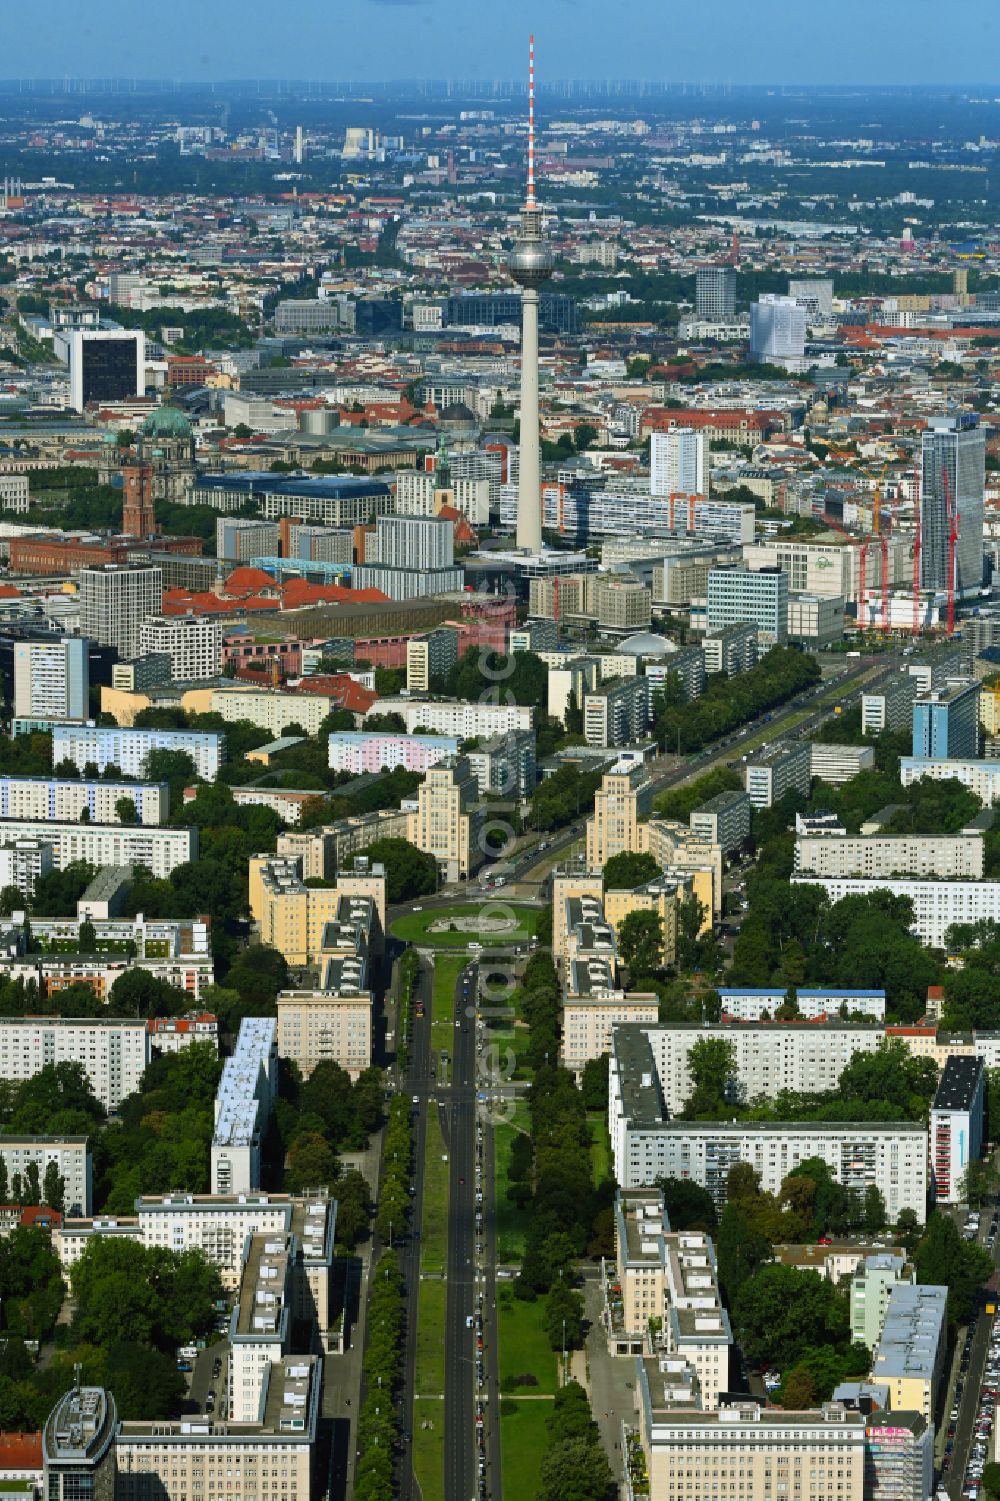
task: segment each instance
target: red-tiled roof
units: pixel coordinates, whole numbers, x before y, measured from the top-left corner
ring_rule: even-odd
[[[42,1433],[38,1432],[10,1432],[0,1433],[0,1469],[9,1470],[35,1470],[42,1471]]]

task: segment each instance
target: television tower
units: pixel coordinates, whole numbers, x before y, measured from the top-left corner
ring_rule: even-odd
[[[529,117],[526,202],[521,212],[520,230],[509,260],[511,277],[522,287],[522,318],[519,471],[516,541],[518,549],[535,555],[542,550],[542,525],[538,378],[538,288],[551,277],[553,268],[552,254],[542,235],[542,214],[535,200],[534,173],[534,37],[529,38]]]

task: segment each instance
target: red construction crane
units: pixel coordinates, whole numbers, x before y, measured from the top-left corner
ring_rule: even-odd
[[[914,538],[912,620],[911,632],[914,637],[919,636],[921,627],[920,610],[920,569],[921,547],[921,472],[919,466],[915,472],[915,531]]]
[[[942,463],[942,471],[948,528],[947,621],[946,633],[949,638],[954,634],[955,620],[956,565],[956,549],[960,516],[956,502],[952,497],[947,468],[947,462],[945,458]]]

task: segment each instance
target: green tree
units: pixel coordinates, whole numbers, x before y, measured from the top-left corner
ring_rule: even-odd
[[[769,1259],[772,1253],[772,1245],[769,1239],[756,1228],[744,1205],[730,1201],[721,1215],[716,1243],[716,1251],[720,1283],[728,1304],[732,1307],[742,1288]]]
[[[115,812],[119,823],[123,825],[136,825],[138,821],[138,816],[134,799],[127,796],[122,796],[115,802]]]
[[[584,1067],[581,1083],[581,1091],[587,1111],[597,1111],[606,1112],[608,1107],[609,1071],[609,1054],[603,1054],[598,1058],[589,1059]]]
[[[387,899],[392,905],[435,892],[437,886],[437,863],[433,855],[424,853],[403,838],[387,838],[375,841],[360,853],[372,863],[381,863],[385,867],[387,879]],[[356,855],[351,861],[351,869],[356,861]]]
[[[323,1135],[317,1132],[307,1131],[296,1137],[289,1148],[285,1179],[287,1191],[296,1192],[332,1184],[337,1176],[337,1159]]]
[[[665,1204],[672,1231],[698,1229],[714,1235],[717,1224],[717,1216],[713,1199],[705,1188],[689,1180],[672,1178],[658,1178],[657,1184],[663,1192]]]
[[[536,1501],[608,1501],[614,1492],[614,1483],[609,1464],[600,1444],[582,1439],[571,1439],[553,1445],[541,1461]]]
[[[754,1276],[743,1282],[732,1306],[734,1332],[747,1359],[756,1365],[771,1361],[780,1367],[793,1366],[808,1348],[824,1344],[843,1349],[849,1342],[849,1316],[847,1303],[834,1284],[814,1271],[773,1264],[760,1268]]]
[[[702,1037],[695,1040],[688,1052],[688,1071],[691,1081],[691,1090],[685,1102],[682,1114],[686,1119],[717,1118],[731,1101],[737,1076],[736,1051],[733,1043],[722,1037]]]
[[[663,943],[663,924],[659,913],[652,910],[637,910],[628,913],[619,924],[618,935],[619,954],[631,977],[653,974],[661,966]]]
[[[949,1317],[952,1322],[963,1322],[972,1311],[980,1288],[991,1274],[993,1267],[992,1259],[987,1251],[974,1242],[963,1242],[954,1219],[936,1210],[928,1218],[924,1233],[917,1246],[913,1257],[918,1283],[947,1286],[949,1290]]]
[[[636,853],[624,851],[608,859],[603,870],[603,885],[605,890],[632,890],[657,878],[661,873],[658,861],[650,853]]]

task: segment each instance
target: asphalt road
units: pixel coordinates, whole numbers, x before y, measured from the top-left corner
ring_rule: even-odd
[[[953,1442],[954,1447],[941,1483],[953,1499],[961,1497],[974,1427],[980,1400],[980,1394],[993,1319],[981,1309],[974,1327],[967,1370],[958,1372],[963,1385]],[[992,1200],[987,1200],[982,1207],[978,1242],[984,1244],[996,1206]],[[947,1429],[950,1418],[949,1395],[947,1390],[941,1398],[945,1410],[940,1414],[939,1429]],[[1000,1265],[1000,1236],[992,1252],[995,1267]],[[956,1218],[960,1226],[964,1221],[964,1214],[957,1213]],[[963,1348],[961,1341],[955,1354],[959,1357]],[[988,1300],[984,1294],[983,1303]]]
[[[424,1181],[424,1159],[428,1107],[428,1097],[434,1093],[433,1084],[430,1039],[432,983],[428,970],[421,968],[418,993],[424,998],[425,1018],[417,1020],[411,1016],[408,1070],[401,1081],[401,1094],[409,1102],[416,1096],[419,1103],[412,1105],[414,1149],[412,1226],[414,1230],[422,1224]],[[403,1428],[412,1435],[420,1417],[415,1411],[417,1313],[420,1276],[420,1236],[412,1233],[395,1243],[405,1286],[406,1343],[403,1374]],[[399,1469],[399,1501],[419,1501],[420,1493],[412,1469],[412,1443],[404,1442]],[[402,1016],[397,1016],[397,1029],[402,1029]]]
[[[475,1024],[476,967],[472,964],[460,974],[455,990],[451,1085],[444,1094],[445,1135],[450,1161],[448,1244],[448,1271],[445,1334],[445,1501],[468,1501],[478,1494],[479,1477],[475,1428],[476,1333],[472,1325],[476,1308],[476,1168],[477,1154]]]

